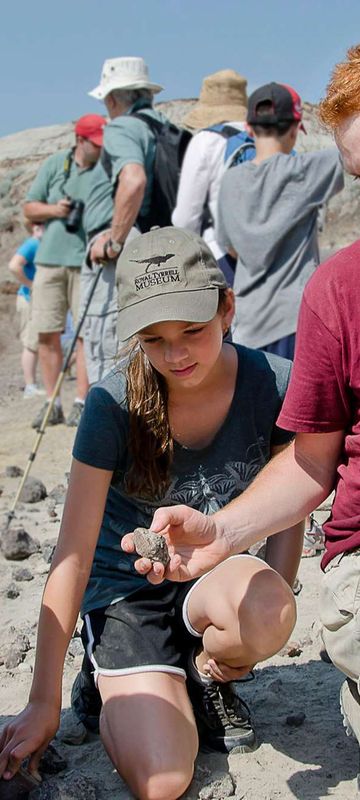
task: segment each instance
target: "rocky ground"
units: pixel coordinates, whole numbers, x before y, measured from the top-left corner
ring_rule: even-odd
[[[219,754],[199,753],[194,779],[183,800],[226,800],[233,797],[239,800],[317,800],[330,797],[340,800],[357,798],[358,745],[345,735],[339,710],[338,695],[342,678],[335,668],[319,658],[321,646],[317,617],[319,582],[319,557],[302,561],[299,576],[304,587],[298,597],[298,622],[292,637],[293,645],[256,670],[256,681],[241,687],[242,696],[252,705],[260,746],[253,754],[225,756]],[[10,540],[3,537],[0,557],[0,727],[24,706],[29,692],[34,661],[37,620],[41,596],[59,528],[75,429],[59,426],[47,429],[31,470],[31,476],[40,480],[45,488],[33,483],[29,497],[18,502],[15,517],[9,528]],[[20,480],[9,467],[25,468],[35,435],[29,424],[42,401],[36,400],[23,401],[21,390],[20,348],[15,331],[15,285],[8,280],[7,261],[25,235],[21,219],[21,205],[27,187],[44,157],[71,142],[71,128],[69,124],[28,131],[0,139],[0,408],[1,426],[0,449],[0,481],[1,525],[5,522]],[[97,737],[93,736],[81,746],[70,746],[55,742],[58,758],[51,754],[43,773],[45,780],[41,789],[31,794],[33,800],[130,800],[131,796],[126,786],[119,780]],[[331,250],[357,237],[357,223],[360,201],[359,187],[348,178],[345,192],[333,200],[327,212],[322,247]],[[64,678],[63,714],[67,714],[71,686],[81,663],[81,647],[77,628],[66,658]],[[310,133],[298,147],[330,146],[330,140],[319,127],[314,107],[305,105],[305,123]],[[164,109],[179,122],[194,101],[175,101]],[[0,783],[0,800],[21,800],[24,796],[11,794],[10,784]],[[64,406],[69,411],[74,393],[73,381],[64,382]]]
[[[256,723],[260,745],[253,754],[226,756],[201,752],[197,760],[194,781],[185,796],[186,800],[202,800],[234,798],[245,800],[315,800],[331,797],[337,800],[350,800],[357,795],[358,748],[355,741],[346,737],[339,710],[338,698],[341,676],[334,667],[322,661],[319,654],[321,648],[317,618],[319,582],[319,558],[302,560],[299,576],[304,587],[298,597],[298,622],[292,637],[294,645],[256,670],[256,681],[241,688],[242,694],[251,705]],[[30,503],[45,494],[40,484],[33,485],[26,502],[22,498],[9,529],[12,541],[3,540],[0,555],[0,726],[21,709],[26,701],[31,681],[35,652],[36,626],[41,595],[58,533],[75,429],[60,426],[47,429],[30,474],[41,481],[47,496]],[[2,522],[5,521],[20,480],[9,468],[14,465],[24,470],[34,441],[34,433],[29,423],[42,400],[22,400],[18,341],[6,334],[8,346],[0,367],[0,378],[3,389],[1,407],[0,475]],[[32,800],[94,800],[131,800],[127,787],[117,778],[97,736],[80,746],[70,746],[55,742],[56,750],[66,763],[51,763],[50,769],[62,769],[56,776],[44,772],[45,781]],[[68,709],[70,688],[81,663],[81,647],[77,629],[70,646],[65,665],[63,703],[64,715]],[[64,410],[70,409],[74,388],[73,381],[66,380],[64,386]],[[13,296],[9,300],[9,316],[3,315],[0,329],[9,331],[13,313]],[[0,800],[10,800],[9,787],[0,783]],[[24,557],[20,560],[14,558],[19,547]],[[21,529],[31,537],[15,533]]]

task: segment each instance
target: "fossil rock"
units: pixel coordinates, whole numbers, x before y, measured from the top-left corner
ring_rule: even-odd
[[[148,529],[144,528],[136,528],[134,531],[134,542],[137,553],[142,556],[150,559],[153,563],[156,561],[160,562],[166,567],[170,560],[166,540],[162,535],[155,533]]]

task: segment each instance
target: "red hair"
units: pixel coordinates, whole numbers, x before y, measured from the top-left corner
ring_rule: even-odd
[[[325,97],[321,102],[319,108],[319,116],[321,121],[328,127],[332,129],[337,127],[348,117],[360,112],[360,44],[350,48],[347,53],[347,60],[336,65],[332,73],[330,82],[327,87],[327,93]]]

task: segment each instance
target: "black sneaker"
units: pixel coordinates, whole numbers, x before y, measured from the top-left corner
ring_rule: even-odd
[[[66,423],[63,412],[62,407],[54,404],[52,408],[49,416],[47,421],[47,425],[54,425]],[[46,401],[44,405],[40,410],[34,419],[31,426],[36,429],[39,430],[48,408],[49,402],[50,401]]]
[[[72,408],[66,421],[67,426],[76,427],[78,426],[84,406],[84,403],[78,401],[74,401]]]
[[[91,671],[91,665],[87,656],[84,656],[81,670],[76,677],[71,692],[71,707],[74,714],[83,724],[87,730],[95,733],[99,733],[99,719],[102,703],[100,694],[94,683],[93,677]]]
[[[256,734],[251,721],[250,710],[245,702],[231,691],[230,684],[219,684],[214,681],[208,684],[202,683],[188,676],[187,681],[187,686],[198,729],[200,743],[220,752],[230,752],[241,753],[253,751],[257,748]]]

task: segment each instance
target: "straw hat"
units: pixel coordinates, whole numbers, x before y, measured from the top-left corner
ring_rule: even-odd
[[[184,118],[183,124],[189,127],[199,129],[223,122],[230,121],[242,121],[246,119],[247,107],[247,95],[246,90],[247,80],[234,70],[229,69],[216,72],[207,77],[203,81],[199,100],[193,108]]]

